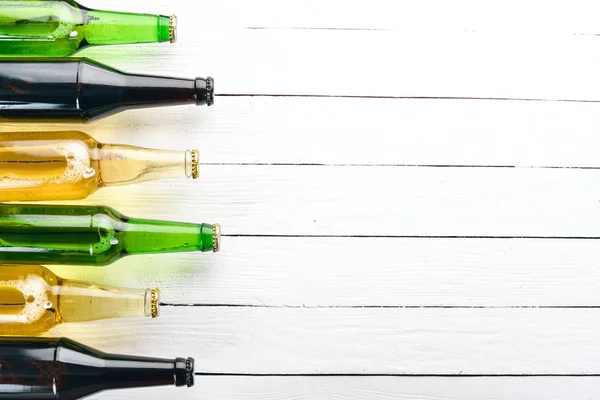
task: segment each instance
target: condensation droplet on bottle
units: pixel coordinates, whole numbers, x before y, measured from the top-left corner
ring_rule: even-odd
[[[71,32],[70,35],[71,38],[74,38],[78,36],[78,32],[75,30]]]
[[[44,304],[44,308],[47,310],[51,309],[53,306],[52,302],[50,301],[46,301]]]

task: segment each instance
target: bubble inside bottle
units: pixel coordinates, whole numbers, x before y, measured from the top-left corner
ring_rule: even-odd
[[[52,38],[57,39],[72,38],[72,39],[77,37],[77,32],[73,29],[75,28],[75,24],[63,21],[60,21],[57,28],[51,35]],[[72,33],[75,32],[75,34]]]
[[[21,292],[25,301],[24,306],[20,313],[12,315],[0,315],[0,325],[3,323],[15,323],[30,324],[42,318],[47,310],[52,308],[52,302],[48,299],[47,294],[46,282],[41,278],[35,275],[31,275],[23,280],[16,280],[0,281],[0,286],[9,287],[13,288]],[[46,307],[50,304],[50,308]]]
[[[100,241],[93,245],[92,244],[91,253],[96,253],[96,254],[105,252],[109,250],[113,245],[118,244],[118,239],[117,241],[115,237],[116,233],[114,229],[103,229],[99,232]]]

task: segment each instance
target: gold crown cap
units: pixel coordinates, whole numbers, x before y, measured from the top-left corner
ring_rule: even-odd
[[[157,318],[159,315],[159,290],[158,288],[154,288],[151,292],[151,314],[152,318]]]
[[[169,27],[169,33],[170,43],[175,43],[177,40],[177,18],[174,14],[170,16]]]

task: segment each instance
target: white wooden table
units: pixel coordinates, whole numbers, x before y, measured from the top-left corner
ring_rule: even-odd
[[[436,0],[410,1],[286,0],[148,1],[86,0],[89,7],[179,15],[179,42],[175,45],[126,46],[89,50],[82,54],[126,71],[190,77],[212,75],[219,95],[213,108],[174,108],[129,112],[93,124],[77,127],[102,141],[171,149],[200,148],[203,162],[200,181],[164,181],[104,190],[84,202],[107,204],[130,216],[223,224],[222,253],[131,257],[106,268],[54,268],[63,275],[123,286],[161,288],[166,305],[159,320],[121,320],[61,327],[51,334],[68,336],[105,351],[167,357],[194,356],[200,373],[194,389],[164,389],[105,393],[93,399],[209,399],[213,400],[464,399],[584,400],[600,398],[600,101],[600,12],[597,1]]]

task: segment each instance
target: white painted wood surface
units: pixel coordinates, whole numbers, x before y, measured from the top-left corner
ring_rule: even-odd
[[[65,326],[55,329],[53,333],[75,337],[90,345],[113,352],[125,349],[137,354],[150,351],[160,356],[194,354],[197,358],[196,365],[198,372],[233,374],[335,374],[469,375],[577,374],[600,374],[597,361],[600,356],[600,320],[597,316],[597,309],[529,309],[393,308],[314,308],[172,307],[162,311],[161,324],[150,321],[128,323],[123,321]]]
[[[64,276],[133,287],[160,286],[166,306],[158,320],[109,321],[60,327],[52,335],[67,335],[107,351],[172,357],[194,356],[201,373],[194,389],[167,389],[100,394],[95,399],[163,398],[248,400],[253,399],[600,399],[600,169],[600,51],[599,7],[595,1],[454,1],[222,0],[211,2],[170,1],[86,0],[87,7],[178,14],[180,41],[175,45],[123,46],[90,50],[81,53],[127,71],[186,76],[214,76],[218,95],[212,108],[185,107],[128,112],[85,126],[54,125],[52,129],[82,129],[101,141],[162,148],[200,148],[203,165],[199,182],[167,181],[103,190],[82,203],[104,203],[132,216],[223,223],[223,251],[218,254],[185,254],[131,257],[106,268],[53,268]],[[2,131],[40,129],[34,126],[2,125]]]
[[[540,400],[561,400],[567,398],[575,400],[590,400],[590,393],[597,393],[600,387],[597,377],[591,378],[568,377],[564,378],[439,378],[383,377],[260,377],[203,377],[197,384],[202,387],[195,393],[182,393],[181,399],[249,400],[260,399],[277,400],[281,399],[326,400],[346,399],[351,400],[376,399],[389,400],[393,399],[426,400],[446,399],[451,400],[512,400],[517,399]],[[146,390],[144,391],[123,393],[114,399],[136,399],[152,397],[165,398],[171,394],[166,390]]]

